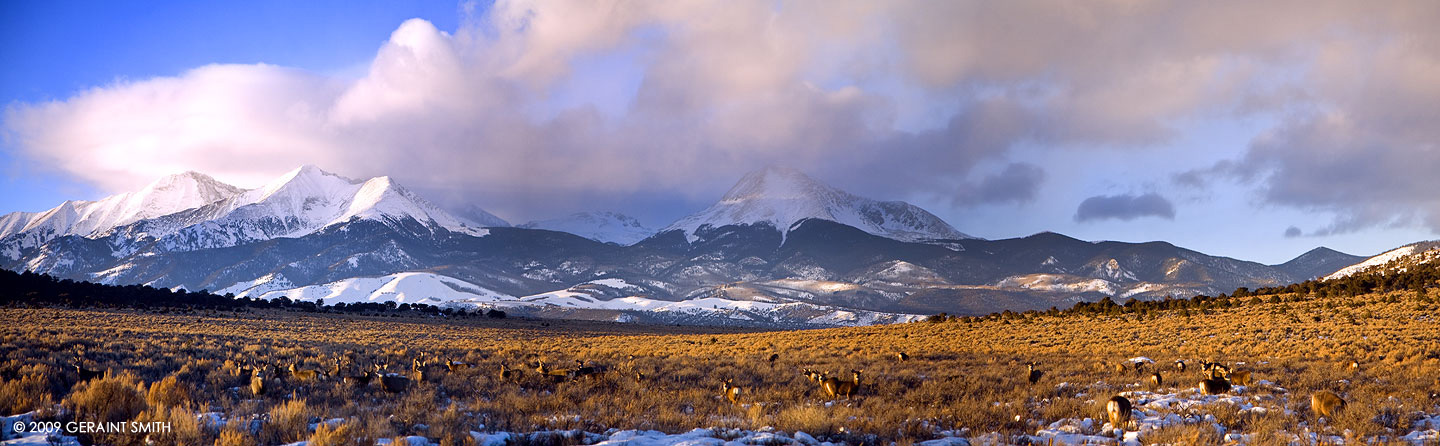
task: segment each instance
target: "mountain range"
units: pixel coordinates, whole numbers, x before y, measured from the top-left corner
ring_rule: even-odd
[[[0,267],[112,284],[142,284],[267,298],[322,299],[328,303],[388,300],[501,309],[523,315],[666,323],[725,324],[798,327],[901,322],[940,312],[972,314],[1069,306],[1106,297],[1148,299],[1222,293],[1241,287],[1276,286],[1329,275],[1367,259],[1320,247],[1281,265],[1267,265],[1206,254],[1165,243],[1087,242],[1051,232],[997,241],[971,237],[917,206],[898,201],[875,201],[834,188],[793,169],[767,168],[747,174],[715,204],[655,232],[617,212],[591,212],[515,226],[477,207],[446,210],[384,176],[358,182],[306,165],[255,189],[241,189],[192,171],[164,178],[138,191],[91,202],[69,201],[45,212],[0,215]]]

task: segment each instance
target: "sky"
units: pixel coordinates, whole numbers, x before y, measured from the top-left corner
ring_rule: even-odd
[[[193,170],[242,187],[256,187],[304,163],[357,179],[387,174],[438,203],[477,205],[515,224],[590,210],[618,210],[657,228],[714,203],[745,172],[773,165],[792,167],[858,196],[915,203],[972,236],[1006,239],[1050,230],[1086,240],[1165,241],[1211,254],[1277,264],[1320,245],[1363,256],[1435,236],[1440,224],[1440,47],[1440,7],[1429,1],[1224,0],[1215,2],[1055,1],[972,2],[766,1],[631,2],[625,1],[381,2],[377,1],[79,2],[63,1],[0,4],[0,212],[45,210],[67,199],[94,199],[139,188],[161,176]]]

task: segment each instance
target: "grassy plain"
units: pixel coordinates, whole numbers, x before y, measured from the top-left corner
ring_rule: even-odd
[[[42,418],[79,419],[94,417],[173,422],[174,433],[150,438],[158,444],[280,444],[309,439],[314,444],[374,444],[375,439],[417,434],[442,444],[468,444],[470,431],[536,431],[636,429],[682,432],[698,427],[804,431],[823,440],[902,445],[944,436],[981,436],[1011,443],[1063,419],[1104,418],[1103,401],[1118,393],[1185,393],[1197,386],[1199,360],[1217,361],[1252,373],[1259,384],[1243,388],[1247,401],[1268,410],[1246,410],[1226,402],[1147,410],[1177,413],[1182,421],[1145,432],[1144,443],[1223,443],[1222,432],[1251,434],[1249,444],[1291,444],[1310,432],[1383,443],[1414,430],[1437,409],[1436,384],[1440,374],[1440,299],[1403,292],[1345,297],[1282,296],[1228,308],[1053,316],[1035,314],[869,327],[773,332],[558,321],[378,317],[274,311],[231,313],[0,308],[0,410],[11,414],[39,410]],[[248,368],[260,363],[285,368],[292,363],[331,375],[310,383],[279,372],[258,397],[250,390]],[[403,392],[387,392],[377,380],[359,389],[339,378],[372,369],[376,363],[414,379]],[[807,368],[848,379],[852,370],[862,371],[861,385],[853,398],[833,398],[801,373]],[[578,360],[604,371],[595,378],[553,381],[534,371],[536,361],[573,370]],[[1309,408],[1309,394],[1332,390],[1347,400],[1346,411],[1322,421]],[[1137,356],[1158,361],[1143,373],[1114,366]],[[737,405],[720,394],[724,378],[742,389]],[[1032,362],[1045,374],[1033,385],[1027,380],[1025,365]],[[110,376],[79,384],[82,372],[104,370]],[[423,354],[429,363],[417,377],[410,364]],[[196,420],[198,413],[215,413],[220,427]],[[507,379],[498,374],[502,362],[522,373]],[[138,437],[89,438],[114,443],[139,442]],[[1165,382],[1155,389],[1146,380],[1158,369]],[[1188,360],[1188,371],[1175,370],[1176,359]],[[451,372],[446,360],[468,364]],[[1081,434],[1101,434],[1098,424]]]

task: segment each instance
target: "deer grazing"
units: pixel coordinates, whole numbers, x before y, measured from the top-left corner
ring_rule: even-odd
[[[897,361],[903,362],[909,360],[910,356],[906,353],[902,351],[895,354]]]
[[[1332,418],[1343,410],[1346,406],[1346,402],[1336,394],[1327,390],[1322,390],[1311,395],[1311,410],[1318,416]]]
[[[1128,424],[1132,416],[1132,404],[1126,397],[1116,395],[1107,401],[1106,410],[1110,424],[1115,428],[1120,429],[1124,429]]]
[[[721,391],[723,395],[733,404],[739,404],[740,396],[743,391],[742,387],[734,386],[731,379],[726,379],[722,381]]]
[[[1154,389],[1158,389],[1162,387],[1163,383],[1163,377],[1158,371],[1151,374],[1149,378],[1150,383]]]
[[[1183,373],[1186,369],[1186,362],[1182,359],[1177,359],[1174,364],[1177,371]]]
[[[1028,382],[1032,385],[1036,384],[1043,376],[1045,372],[1035,369],[1035,363],[1027,364],[1027,378]]]
[[[845,381],[838,378],[823,377],[821,381],[822,389],[831,397],[842,396],[848,398],[854,395],[857,391],[861,382],[861,372],[857,370],[852,370],[853,379],[850,381]]]

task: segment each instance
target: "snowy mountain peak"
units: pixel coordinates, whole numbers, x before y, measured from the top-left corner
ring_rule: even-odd
[[[881,202],[857,196],[822,183],[797,170],[779,167],[769,167],[745,174],[721,200],[702,212],[688,216],[667,227],[665,231],[682,230],[693,242],[696,230],[704,226],[719,227],[727,225],[767,223],[786,233],[795,223],[808,218],[824,219],[852,226],[876,235],[908,241],[973,238],[956,230],[939,218],[916,206],[900,201]]]
[[[24,232],[32,235],[26,245],[40,243],[65,235],[95,236],[119,226],[199,207],[235,196],[244,190],[196,172],[186,172],[160,178],[137,191],[118,194],[95,201],[67,201],[56,207],[41,213],[14,213],[1,220],[0,238]]]
[[[751,199],[802,199],[830,193],[843,193],[815,180],[802,172],[789,168],[773,166],[747,173],[725,194],[721,202],[739,202]]]
[[[1440,240],[1415,243],[1403,246],[1369,258],[1361,262],[1346,267],[1326,276],[1321,280],[1330,280],[1341,279],[1356,274],[1377,271],[1387,268],[1393,268],[1402,270],[1411,265],[1430,263],[1440,257]]]
[[[562,218],[528,222],[518,227],[530,229],[540,229],[567,232],[597,241],[626,245],[630,245],[655,234],[654,230],[645,226],[635,218],[615,212],[601,211],[575,213]]]

